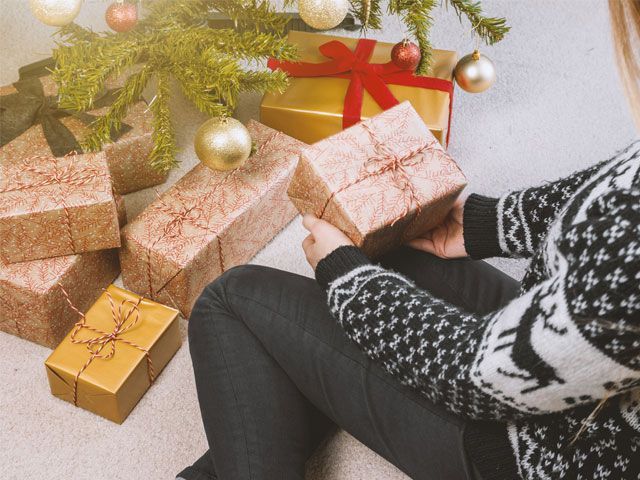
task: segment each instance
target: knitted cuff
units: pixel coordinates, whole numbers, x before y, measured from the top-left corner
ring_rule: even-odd
[[[465,248],[470,257],[474,259],[481,259],[503,255],[498,239],[498,231],[497,206],[499,199],[473,194],[468,197],[465,203],[463,213],[463,233]]]
[[[318,263],[315,271],[316,279],[319,284],[323,289],[327,289],[330,283],[357,267],[371,263],[368,257],[358,248],[354,246],[343,246],[338,248],[324,258]]]

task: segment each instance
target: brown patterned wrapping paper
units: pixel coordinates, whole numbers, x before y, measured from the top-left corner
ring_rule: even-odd
[[[289,189],[289,197],[300,211],[313,213],[338,227],[369,255],[375,257],[429,230],[444,219],[458,195],[466,185],[466,179],[454,160],[449,156],[408,101],[304,149]]]
[[[0,167],[0,259],[5,263],[12,263],[112,248],[120,246],[118,210],[103,152],[89,154],[42,158],[38,157],[26,158]]]
[[[112,249],[75,255],[10,264],[0,264],[0,330],[50,348],[55,348],[77,320],[77,316],[69,306],[57,285],[63,286],[79,309],[85,310],[100,296],[102,289],[115,279],[119,272],[118,256],[117,251]]]
[[[151,167],[147,159],[153,147],[151,115],[145,102],[141,101],[131,106],[123,121],[129,128],[114,142],[103,147],[112,177],[115,192],[121,194],[129,193],[162,183],[166,180],[168,173],[161,173]],[[42,124],[36,124],[3,147],[0,147],[0,165],[13,162],[17,159],[40,155],[51,155],[51,151],[44,134]],[[80,119],[78,114],[59,118],[59,122],[71,131],[77,139],[81,139],[88,131],[87,122]],[[50,76],[39,77],[45,96],[56,96],[58,87]],[[0,101],[10,95],[18,93],[15,85],[0,86]],[[104,114],[109,107],[104,106],[86,113],[96,116]],[[111,82],[110,87],[117,87],[117,82]]]
[[[195,167],[123,229],[123,245],[120,252],[124,285],[135,292],[179,309],[184,316],[188,317],[195,301],[205,286],[229,267],[247,262],[260,250],[296,215],[295,209],[287,197],[286,190],[303,144],[296,140],[251,120],[247,126],[258,150],[242,167],[228,172],[215,171],[201,165]]]

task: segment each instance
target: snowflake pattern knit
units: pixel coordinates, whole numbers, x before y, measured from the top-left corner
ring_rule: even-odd
[[[472,459],[477,460],[484,480],[493,479],[640,479],[640,141],[610,159],[584,171],[540,187],[509,193],[498,200],[471,194],[464,207],[464,243],[472,258],[499,256],[532,257],[519,295],[502,309],[486,316],[471,315],[430,295],[399,274],[374,265],[355,247],[341,247],[319,263],[315,276],[327,292],[330,309],[349,337],[392,375],[453,412],[471,420],[499,425],[505,443],[486,447],[501,436],[484,434],[480,428],[466,444]]]

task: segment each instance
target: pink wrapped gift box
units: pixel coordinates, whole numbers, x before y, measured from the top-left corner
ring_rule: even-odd
[[[409,102],[405,102],[304,149],[288,191],[291,200],[301,212],[313,213],[338,227],[369,255],[375,257],[429,230],[441,222],[466,184],[465,177],[456,163],[441,146]]]
[[[199,164],[177,182],[123,229],[123,245],[120,253],[124,285],[132,291],[179,309],[184,316],[188,317],[195,301],[205,286],[228,268],[248,261],[272,239],[297,213],[287,196],[286,191],[303,143],[252,120],[247,127],[256,145],[256,151],[243,166],[228,172],[216,171]]]
[[[103,152],[93,154],[73,155],[62,157],[35,157],[25,158],[0,166],[0,259],[5,263],[12,263],[112,248],[120,246],[120,241],[117,198],[113,192],[110,175]]]

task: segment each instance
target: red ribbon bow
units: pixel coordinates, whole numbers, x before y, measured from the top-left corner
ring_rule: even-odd
[[[331,60],[323,63],[288,62],[270,58],[267,66],[272,70],[280,69],[294,77],[330,77],[351,79],[345,96],[343,111],[343,129],[360,122],[364,91],[366,90],[384,111],[400,103],[389,90],[388,85],[412,86],[447,92],[449,96],[449,113],[446,145],[449,143],[453,97],[453,83],[448,80],[433,77],[417,76],[410,70],[401,69],[392,62],[381,64],[373,64],[369,62],[377,41],[370,39],[359,39],[356,48],[353,52],[344,44],[337,40],[330,41],[320,46],[318,51]]]

